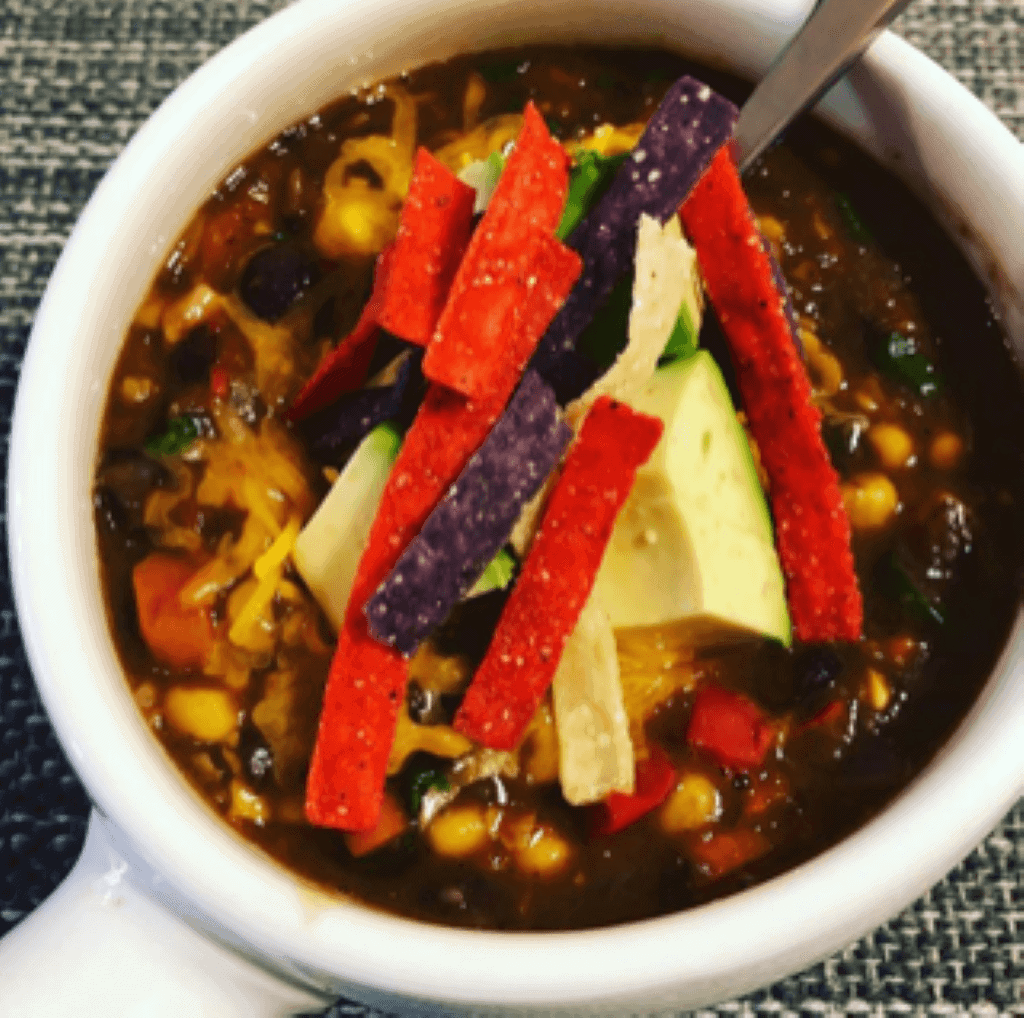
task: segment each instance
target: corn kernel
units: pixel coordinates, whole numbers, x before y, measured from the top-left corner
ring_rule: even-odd
[[[148,711],[155,707],[157,702],[157,691],[155,685],[151,682],[142,682],[135,690],[135,699],[140,709],[144,711]]]
[[[758,223],[761,233],[769,240],[777,243],[781,242],[785,235],[785,228],[781,221],[774,216],[766,215],[758,218]]]
[[[536,829],[526,844],[516,852],[516,863],[520,870],[531,875],[542,877],[553,876],[563,870],[571,860],[573,855],[571,847],[565,839],[551,828],[543,827]]]
[[[720,817],[722,810],[721,796],[715,785],[704,775],[693,773],[684,775],[662,806],[659,815],[661,827],[666,833],[675,834],[696,829],[706,824],[714,822]]]
[[[856,530],[880,529],[890,522],[899,507],[899,498],[896,488],[885,474],[873,473],[861,475],[852,483],[845,483],[842,488],[843,500],[852,527]]]
[[[133,324],[140,328],[153,330],[159,327],[164,306],[164,298],[152,293],[137,310]]]
[[[230,819],[239,819],[251,821],[259,826],[263,826],[269,818],[270,814],[269,806],[266,800],[249,789],[239,779],[233,779],[231,783],[231,799],[228,815]]]
[[[202,742],[223,742],[235,734],[238,721],[238,713],[231,697],[226,691],[217,689],[193,689],[174,687],[167,693],[164,703],[164,717],[174,728]]]
[[[895,470],[906,466],[913,456],[915,451],[913,438],[899,425],[888,423],[881,423],[869,428],[868,437],[881,463],[886,469]]]
[[[127,404],[143,404],[149,401],[158,391],[158,387],[153,379],[147,376],[128,375],[124,377],[121,384],[121,393],[122,401]]]
[[[450,806],[433,819],[428,829],[428,837],[432,847],[440,855],[452,858],[465,858],[479,852],[491,838],[484,812],[480,805],[472,804]]]
[[[832,396],[838,393],[843,386],[844,377],[841,363],[834,355],[825,350],[820,350],[811,362],[811,366],[816,388],[825,395]]]
[[[963,454],[964,444],[961,438],[953,432],[942,432],[934,438],[929,449],[929,460],[936,469],[949,470],[957,466]]]
[[[885,676],[878,669],[868,668],[866,675],[866,686],[865,691],[867,702],[877,712],[885,711],[891,699],[891,689]]]
[[[557,733],[552,714],[546,703],[540,706],[528,729],[524,742],[524,768],[526,780],[531,784],[545,784],[557,781],[559,774],[559,749]]]

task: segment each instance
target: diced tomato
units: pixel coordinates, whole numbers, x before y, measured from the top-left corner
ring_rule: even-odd
[[[744,815],[750,817],[759,816],[776,804],[785,800],[789,794],[788,782],[780,775],[774,774],[764,781],[756,780],[746,793],[743,809]]]
[[[741,828],[730,831],[718,831],[706,840],[702,838],[696,839],[690,844],[690,855],[704,876],[715,879],[758,858],[770,849],[770,843],[764,835],[757,831],[747,828]]]
[[[770,722],[756,704],[739,694],[714,686],[706,686],[697,693],[691,714],[686,737],[689,744],[706,750],[722,765],[740,769],[755,768],[762,763],[776,733]]]
[[[185,607],[179,601],[179,593],[196,571],[196,564],[186,559],[161,552],[154,552],[136,565],[133,571],[133,582],[140,630],[144,640],[157,658],[173,666],[182,667],[202,664],[213,650],[214,630],[208,611],[201,606]]]
[[[406,831],[409,826],[409,820],[402,807],[393,795],[385,792],[381,805],[380,815],[376,827],[368,831],[345,833],[345,841],[350,853],[357,858],[366,855],[390,842]]]
[[[660,805],[676,785],[677,775],[673,765],[665,753],[655,747],[648,758],[637,763],[634,794],[612,793],[602,802],[593,807],[592,833],[596,836],[612,834],[630,825]]]

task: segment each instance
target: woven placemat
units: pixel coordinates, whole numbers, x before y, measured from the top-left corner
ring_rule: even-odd
[[[100,177],[136,129],[176,84],[220,47],[282,5],[281,0],[0,0],[0,431],[6,476],[6,451],[14,389],[32,317],[65,238]],[[1024,806],[1022,802],[969,857],[928,894],[889,923],[827,961],[737,1001],[720,1005],[709,1014],[1024,1014]],[[0,936],[40,903],[71,868],[82,843],[89,802],[61,752],[36,695],[17,628],[6,556],[0,558]],[[1024,5],[983,0],[917,0],[897,22],[898,30],[960,79],[1024,140]],[[332,1017],[366,1013],[355,1005],[333,1008]]]

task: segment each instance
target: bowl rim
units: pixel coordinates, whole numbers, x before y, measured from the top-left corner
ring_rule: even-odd
[[[824,956],[883,920],[937,880],[996,823],[1020,792],[1024,753],[1012,725],[1024,719],[1024,692],[1017,678],[1024,647],[1024,618],[1019,616],[1001,660],[969,716],[931,764],[882,814],[832,849],[756,888],[687,912],[606,929],[561,933],[495,933],[458,930],[397,918],[338,899],[306,884],[248,845],[200,803],[140,722],[105,631],[96,632],[97,605],[89,600],[83,570],[97,567],[88,484],[92,466],[75,448],[83,425],[76,411],[103,396],[111,358],[99,364],[94,351],[118,344],[124,331],[108,323],[106,296],[120,285],[94,249],[148,262],[150,278],[174,233],[148,231],[145,244],[120,235],[110,210],[126,195],[153,193],[152,174],[181,175],[195,192],[213,184],[176,147],[198,123],[215,124],[211,112],[229,82],[235,89],[289,65],[302,50],[296,43],[346,23],[364,26],[350,50],[351,79],[388,59],[358,45],[377,38],[388,17],[437,23],[445,11],[465,11],[462,3],[299,0],[226,47],[176,90],[137,134],[92,197],[58,263],[35,322],[16,396],[8,480],[9,551],[19,619],[33,674],[62,743],[97,806],[122,829],[131,847],[167,881],[179,913],[305,978],[349,993],[361,987],[451,1003],[543,1006],[663,1000],[690,1006],[744,991]],[[966,155],[988,152],[1024,195],[1024,158],[1008,130],[960,85],[908,44],[888,34],[880,38],[859,71],[827,100],[827,117],[856,132],[871,129],[870,90],[880,87],[923,116],[912,124],[923,146],[930,127],[956,124]],[[760,71],[808,6],[744,0],[706,0],[700,10],[726,7],[762,33],[739,48],[738,70]],[[242,119],[266,137],[281,105],[262,113],[249,97],[231,116],[231,132]],[[473,10],[511,18],[515,0],[483,0]],[[643,5],[653,20],[676,17],[658,0]],[[1002,217],[1024,236],[1024,215],[1018,207]],[[596,13],[626,9],[625,0],[592,6]],[[56,547],[53,533],[67,533],[71,550]],[[971,258],[982,264],[988,232]],[[722,44],[712,36],[697,40],[696,48]],[[156,200],[162,223],[175,217]],[[86,335],[87,345],[75,346],[68,334]],[[68,320],[87,323],[80,333],[67,328]],[[469,17],[462,33],[483,30]],[[947,816],[963,818],[950,832]],[[110,685],[112,664],[121,690]]]

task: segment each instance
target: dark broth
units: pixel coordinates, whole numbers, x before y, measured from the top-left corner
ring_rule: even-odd
[[[610,838],[588,838],[586,810],[566,806],[555,784],[532,784],[520,779],[472,784],[459,799],[533,814],[572,842],[573,862],[559,874],[540,880],[517,871],[501,848],[469,860],[444,859],[413,828],[397,842],[354,860],[341,833],[309,826],[296,814],[306,767],[277,761],[252,712],[267,694],[271,660],[234,693],[242,718],[233,740],[203,742],[168,725],[162,707],[167,689],[205,683],[200,671],[166,666],[154,657],[139,632],[131,569],[154,549],[154,529],[143,518],[146,497],[176,484],[166,457],[144,455],[141,443],[162,431],[169,415],[203,411],[209,385],[200,336],[197,368],[186,363],[180,342],[170,353],[157,323],[133,325],[116,369],[103,428],[95,501],[103,578],[114,640],[144,714],[176,764],[214,810],[282,864],[320,884],[404,915],[450,924],[507,929],[562,929],[601,926],[680,910],[767,879],[833,844],[877,813],[923,768],[974,701],[1005,639],[1019,598],[1024,408],[1017,375],[981,287],[953,246],[904,187],[837,136],[807,121],[759,164],[746,183],[756,213],[785,225],[780,254],[797,314],[841,365],[847,386],[832,397],[825,425],[866,413],[856,394],[875,393],[871,422],[891,421],[910,435],[919,454],[916,466],[891,473],[903,508],[892,528],[856,536],[855,552],[866,601],[865,640],[835,651],[841,669],[821,700],[810,702],[799,690],[808,653],[757,642],[693,663],[702,679],[743,691],[790,727],[785,754],[754,773],[732,773],[702,758],[682,737],[693,694],[681,690],[654,711],[647,728],[680,767],[697,768],[719,790],[724,828],[751,832],[770,847],[720,877],[699,860],[711,827],[673,837],[661,832],[654,813]],[[534,48],[465,57],[403,75],[401,87],[418,96],[418,142],[434,150],[462,130],[467,79],[475,72],[487,83],[477,120],[519,111],[532,97],[562,141],[578,138],[602,123],[627,124],[649,117],[670,80],[691,72],[738,102],[746,86],[661,51]],[[203,281],[222,294],[236,290],[250,255],[276,237],[309,247],[322,179],[344,138],[388,131],[393,105],[370,89],[342,99],[282,134],[229,174],[194,226],[187,228],[154,283],[154,299],[167,305]],[[916,622],[880,589],[879,572],[895,545],[922,540],[943,548],[942,625]],[[881,378],[864,353],[865,324],[910,334],[937,360],[947,385],[940,397],[924,398]],[[335,299],[320,311],[294,355],[296,386],[312,372],[327,340],[336,340],[350,329],[368,292],[370,258],[319,265],[324,274],[340,269]],[[289,734],[309,754],[328,662],[331,635],[321,620],[304,621],[319,628],[324,653],[292,648]],[[197,533],[206,554],[243,527],[238,511],[176,508],[175,523]],[[239,329],[218,324],[218,364],[239,375],[251,374],[253,355]],[[946,432],[959,436],[967,452],[955,470],[930,466],[925,450]],[[864,435],[836,466],[845,478],[879,470]],[[708,309],[701,338],[729,374],[724,342]],[[267,804],[268,815],[255,819],[237,812],[238,785]],[[863,243],[836,203],[842,193],[875,239]],[[252,422],[279,413],[280,403],[263,394],[247,404]],[[318,499],[327,483],[300,451],[298,466]],[[815,714],[834,701],[845,711],[835,724],[809,725]],[[883,675],[885,693],[872,700],[862,684],[869,668]],[[156,396],[132,401],[122,395],[149,378]],[[270,215],[270,231],[254,232],[251,223]]]

